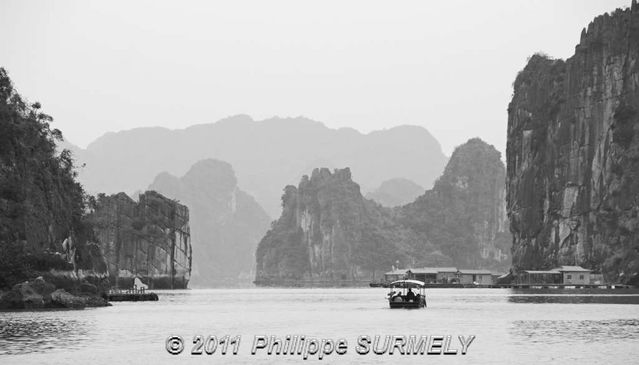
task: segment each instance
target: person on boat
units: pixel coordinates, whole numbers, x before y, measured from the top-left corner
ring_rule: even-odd
[[[392,291],[389,295],[390,300],[395,302],[400,301],[402,301],[401,294],[401,292],[399,291]]]
[[[408,301],[412,301],[415,300],[415,293],[411,291],[413,290],[410,288],[409,288],[407,293],[406,298]]]

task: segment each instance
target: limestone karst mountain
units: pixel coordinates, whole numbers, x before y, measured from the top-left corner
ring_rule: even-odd
[[[192,164],[202,159],[213,158],[229,162],[236,172],[240,186],[254,197],[272,217],[280,216],[281,208],[279,199],[282,188],[316,166],[350,166],[355,178],[369,190],[379,186],[383,181],[396,177],[407,178],[424,187],[430,187],[445,165],[446,159],[437,140],[424,128],[413,126],[404,126],[363,134],[349,128],[335,129],[327,128],[324,124],[304,118],[273,118],[257,122],[244,115],[238,115],[214,123],[197,125],[179,130],[160,128],[141,128],[106,134],[92,143],[85,149],[76,149],[75,154],[79,165],[86,164],[79,172],[79,178],[89,193],[116,193],[122,191],[131,193],[143,189],[158,173],[165,171],[176,176],[182,176]]]
[[[138,195],[136,200],[123,193],[107,196],[101,193],[97,197],[93,211],[89,214],[88,219],[92,224],[98,244],[105,257],[112,286],[119,288],[132,288],[136,277],[152,289],[186,289],[190,278],[192,262],[192,252],[189,223],[189,211],[187,207],[154,191],[148,191]]]
[[[288,185],[282,198],[283,210],[281,217],[276,221],[259,244],[256,255],[257,262],[256,283],[263,285],[293,284],[307,282],[324,282],[333,283],[368,279],[379,276],[391,266],[399,262],[406,264],[410,258],[407,254],[420,244],[416,236],[393,221],[391,211],[362,197],[359,185],[353,182],[349,168],[331,171],[327,168],[313,169],[311,176],[304,175],[298,187]]]
[[[513,264],[516,269],[543,269],[563,265],[579,265],[603,273],[606,281],[639,282],[639,142],[637,135],[639,129],[639,5],[633,0],[631,8],[599,16],[583,30],[574,55],[566,60],[552,59],[542,55],[534,55],[515,80],[513,97],[508,109],[507,175],[508,183],[508,211],[511,229],[514,235]]]
[[[0,309],[20,309],[64,307],[71,303],[76,307],[91,305],[100,306],[108,304],[99,295],[109,288],[108,274],[106,264],[98,246],[92,242],[92,230],[85,218],[87,203],[83,189],[75,176],[73,160],[69,151],[56,149],[62,138],[61,131],[51,127],[53,118],[43,112],[40,102],[30,103],[18,93],[4,68],[0,67]],[[71,236],[73,243],[68,245]]]
[[[261,285],[302,285],[309,283],[327,282],[331,284],[373,279],[392,267],[455,266],[466,268],[482,268],[506,271],[510,266],[509,248],[512,241],[508,228],[505,207],[505,169],[499,153],[495,148],[478,139],[472,139],[455,150],[444,172],[432,190],[427,191],[414,202],[394,209],[386,208],[371,200],[364,199],[348,168],[331,171],[327,168],[315,169],[310,177],[304,176],[298,186],[287,186],[282,199],[283,213],[260,242],[256,254],[257,265],[256,282]]]
[[[417,232],[426,239],[440,249],[442,253],[451,258],[455,266],[469,268],[483,268],[507,271],[511,264],[510,249],[512,238],[509,231],[505,205],[505,168],[499,152],[492,146],[477,138],[473,138],[455,149],[442,175],[431,190],[427,191],[413,202],[398,209],[398,218],[401,223]]]
[[[208,159],[196,162],[183,177],[179,178],[164,172],[157,176],[149,188],[179,201],[190,209],[190,222],[193,251],[193,262],[192,287],[228,286],[250,283],[253,279],[253,271],[255,263],[255,250],[258,242],[269,226],[271,220],[266,213],[252,197],[238,188],[234,171],[230,164],[218,160]]]

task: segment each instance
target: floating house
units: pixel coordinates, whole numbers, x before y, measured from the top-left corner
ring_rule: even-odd
[[[454,267],[443,267],[441,268],[435,268],[437,271],[437,282],[440,283],[459,283],[458,273],[458,269]]]
[[[556,270],[524,270],[518,275],[517,282],[520,284],[562,284],[562,276],[560,272]]]
[[[439,267],[430,268],[426,267],[424,268],[413,268],[406,270],[406,277],[410,279],[422,281],[426,283],[441,283],[445,284],[454,283],[459,283],[458,269],[454,267]]]
[[[520,273],[518,279],[518,283],[523,284],[530,284],[534,285],[541,284],[552,284],[575,285],[587,285],[591,283],[590,278],[591,270],[583,268],[579,266],[561,266],[551,270],[525,270]]]
[[[454,267],[426,267],[422,268],[398,269],[384,273],[384,281],[388,283],[393,281],[405,279],[418,280],[428,284],[438,284],[487,285],[492,285],[496,282],[493,278],[497,276],[488,270],[466,269],[459,270]]]
[[[406,270],[407,277],[410,279],[417,280],[421,281],[425,283],[437,283],[437,276],[438,272],[436,268],[417,268],[413,269]]]
[[[395,269],[384,274],[384,281],[387,282],[391,282],[399,280],[402,280],[407,278],[407,270],[405,269]]]
[[[571,285],[590,284],[590,278],[591,270],[583,268],[579,266],[562,266],[556,269],[556,270],[562,274],[563,284]]]
[[[459,269],[459,282],[462,284],[470,284],[489,285],[493,285],[493,276],[491,272],[487,270],[479,270]]]

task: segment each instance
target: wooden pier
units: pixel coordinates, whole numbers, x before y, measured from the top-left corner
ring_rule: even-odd
[[[144,289],[128,289],[124,290],[120,289],[113,289],[108,292],[107,297],[107,301],[158,301],[159,299],[157,294],[152,292],[148,292]]]

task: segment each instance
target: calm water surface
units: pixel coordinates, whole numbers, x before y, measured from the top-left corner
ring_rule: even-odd
[[[386,289],[234,289],[167,291],[160,292],[160,302],[116,303],[111,307],[73,311],[0,312],[0,364],[175,364],[179,363],[266,364],[282,364],[303,362],[300,356],[250,355],[253,336],[263,334],[272,335],[303,334],[308,337],[346,339],[349,345],[347,354],[340,356],[333,354],[320,360],[312,356],[306,363],[414,364],[435,363],[458,364],[497,364],[575,363],[586,364],[617,363],[636,364],[639,358],[639,290],[588,291],[584,290],[552,291],[516,291],[508,289],[432,289],[427,292],[428,308],[419,310],[389,310],[385,301]],[[376,335],[453,335],[457,346],[457,335],[476,335],[465,356],[403,355],[358,355],[355,350],[357,336]],[[238,355],[190,355],[193,335],[242,335]],[[171,335],[181,335],[187,346],[180,355],[170,355],[165,349],[165,339]]]

